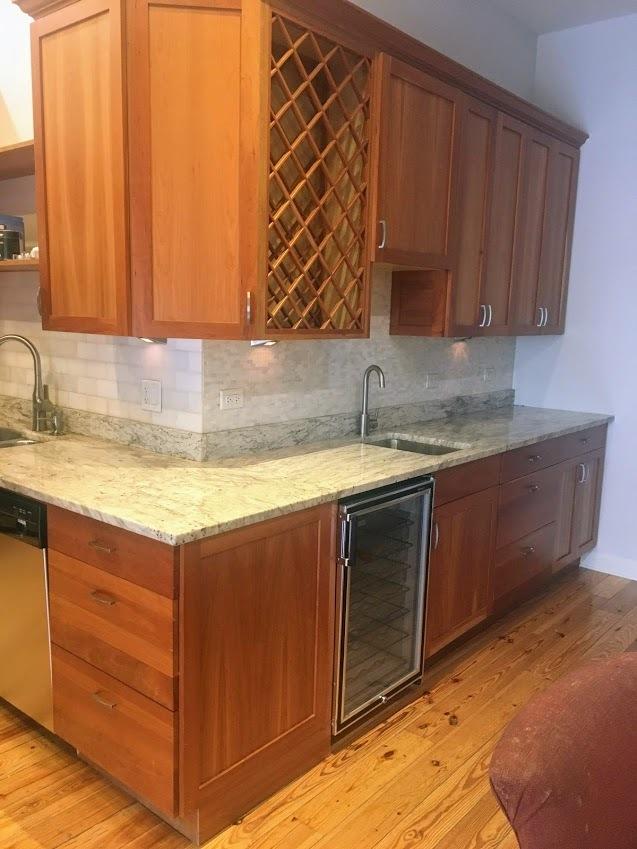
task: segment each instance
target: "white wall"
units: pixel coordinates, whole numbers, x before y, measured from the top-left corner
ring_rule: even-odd
[[[536,53],[537,35],[487,0],[352,0],[359,6],[407,32],[442,53],[452,58],[500,85],[511,90],[528,99],[532,94]]]
[[[635,483],[637,479],[637,200],[637,15],[633,15],[542,36],[539,40],[535,100],[590,132],[591,137],[583,149],[575,228],[566,335],[562,338],[534,338],[518,340],[514,381],[519,403],[614,413],[617,419],[610,432],[599,544],[588,565],[637,579],[637,522],[635,518]]]
[[[29,25],[31,19],[9,0],[1,0],[0,9],[0,147],[31,139],[33,134]]]

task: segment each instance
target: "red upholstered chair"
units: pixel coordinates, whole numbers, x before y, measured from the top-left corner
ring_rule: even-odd
[[[529,703],[508,726],[496,747],[490,769],[492,789],[517,836],[521,849],[637,849],[637,654],[628,653],[611,659],[588,664],[565,676]]]

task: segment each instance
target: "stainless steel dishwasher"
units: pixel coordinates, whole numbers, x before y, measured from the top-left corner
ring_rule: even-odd
[[[383,488],[344,500],[339,505],[340,531],[339,543],[340,633],[338,644],[333,731],[337,736],[422,680],[424,661],[424,635],[427,574],[434,482],[431,476]]]
[[[37,501],[0,489],[0,697],[51,731],[53,722],[46,544],[46,506]]]

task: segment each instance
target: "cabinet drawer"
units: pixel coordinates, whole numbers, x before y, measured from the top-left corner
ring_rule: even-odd
[[[501,481],[506,482],[575,457],[588,452],[600,449],[605,445],[607,426],[603,425],[533,444],[504,454],[502,460]]]
[[[172,710],[175,703],[175,662],[174,639],[175,626],[174,601],[109,573],[55,551],[49,551],[49,566],[51,637],[53,642]]]
[[[502,455],[497,455],[443,470],[435,475],[435,505],[439,506],[490,488],[497,485],[499,480]]]
[[[544,572],[550,573],[553,561],[554,553],[556,525],[553,523],[538,530],[522,539],[500,549],[496,553],[494,577],[494,596],[496,600]]]
[[[554,521],[557,514],[560,494],[561,472],[560,467],[556,466],[502,485],[500,492],[496,548],[500,548],[520,539]]]
[[[52,650],[53,668],[54,731],[80,753],[130,789],[142,799],[170,816],[175,815],[176,731],[176,715],[54,645]]]
[[[54,507],[48,507],[48,543],[50,548],[97,567],[169,598],[176,598],[176,549],[171,546],[96,520]]]
[[[589,452],[600,450],[606,445],[607,424],[598,427],[581,431],[562,437],[565,448],[566,459],[571,459]]]

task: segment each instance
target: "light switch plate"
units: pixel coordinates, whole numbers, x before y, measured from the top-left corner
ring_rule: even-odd
[[[144,379],[142,382],[142,397],[141,406],[143,410],[154,412],[162,412],[162,383],[158,380],[150,380]]]
[[[243,408],[244,402],[243,391],[239,389],[228,389],[224,390],[220,390],[220,408],[222,411]]]

